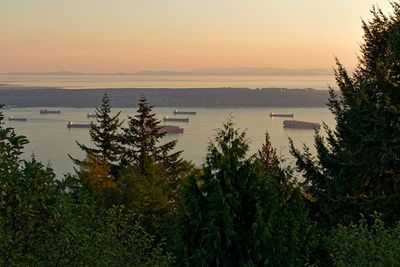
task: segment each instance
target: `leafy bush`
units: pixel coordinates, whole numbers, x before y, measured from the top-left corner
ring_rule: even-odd
[[[349,226],[340,226],[332,232],[330,237],[327,242],[327,247],[330,252],[332,260],[335,266],[358,266],[362,267],[371,266],[400,266],[400,226],[399,224],[394,227],[386,227],[380,217],[381,216],[373,215],[374,222],[372,226],[368,226],[367,221],[364,219],[360,220],[358,224],[354,224]]]
[[[24,146],[28,141],[24,136],[18,136],[12,128],[4,128],[0,127],[0,265],[5,266],[167,266],[172,258],[163,251],[162,244],[154,242],[154,237],[147,233],[141,225],[137,216],[121,207],[114,207],[110,209],[104,209],[99,206],[92,193],[80,180],[72,176],[68,176],[61,180],[57,180],[52,169],[45,166],[34,159],[26,161],[20,159],[20,155]],[[0,123],[3,118],[0,112]]]
[[[205,163],[201,174],[191,176],[183,189],[183,203],[184,209],[180,218],[178,235],[176,239],[176,246],[181,264],[187,266],[300,266],[306,263],[310,254],[308,238],[312,228],[305,207],[298,190],[294,184],[290,182],[290,174],[280,168],[274,151],[270,146],[268,138],[260,156],[247,157],[248,143],[245,132],[241,132],[234,128],[234,124],[230,120],[217,130],[215,141],[210,143]]]

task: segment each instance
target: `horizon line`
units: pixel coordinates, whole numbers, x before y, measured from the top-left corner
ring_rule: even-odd
[[[101,72],[79,71],[67,70],[33,71],[16,71],[0,72],[1,75],[205,75],[258,75],[300,75],[314,75],[318,76],[331,75],[333,74],[333,68],[290,68],[268,67],[227,67],[216,68],[200,68],[184,70],[153,69],[147,69],[129,72],[130,71],[115,71]]]

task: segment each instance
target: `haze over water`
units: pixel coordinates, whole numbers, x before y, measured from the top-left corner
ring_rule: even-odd
[[[96,88],[215,88],[224,87],[269,88],[303,88],[326,89],[330,86],[335,86],[334,75],[327,76],[323,75],[317,76],[307,75],[303,76],[299,75],[267,75],[269,76],[259,75],[246,76],[242,75],[238,76],[228,75],[223,76],[217,75],[200,76],[192,75],[167,75],[163,76],[157,75],[80,75],[46,75],[28,74],[24,75],[18,74],[0,74],[0,84],[5,84],[30,87],[52,87],[73,89]]]

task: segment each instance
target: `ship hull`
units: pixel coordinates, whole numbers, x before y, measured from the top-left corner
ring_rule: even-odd
[[[293,118],[294,116],[294,114],[282,114],[274,113],[270,113],[269,116],[272,117],[289,117]]]
[[[98,118],[97,114],[93,113],[88,113],[87,116],[87,118]]]
[[[40,112],[40,114],[59,114],[62,112],[59,110],[53,110],[41,109]]]
[[[67,128],[71,129],[72,128],[82,128],[89,129],[91,128],[91,124],[76,123],[70,122],[67,124]]]
[[[179,127],[177,126],[173,126],[167,125],[162,127],[161,126],[160,131],[161,133],[172,134],[182,134],[184,132],[184,128]]]
[[[321,126],[320,125],[319,123],[310,122],[291,120],[287,120],[283,121],[283,126],[284,128],[295,129],[308,129],[319,130]]]
[[[180,111],[176,110],[172,113],[175,115],[196,115],[196,111]]]
[[[189,118],[174,118],[164,117],[163,120],[165,122],[183,122],[187,123],[189,122]]]
[[[27,118],[21,118],[9,117],[8,120],[11,121],[21,121],[26,122],[27,120]]]

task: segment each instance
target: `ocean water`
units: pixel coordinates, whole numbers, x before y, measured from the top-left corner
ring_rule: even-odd
[[[269,88],[273,87],[280,88],[304,88],[327,89],[329,85],[334,87],[335,83],[333,74],[329,76],[275,76],[271,75],[265,76],[261,75],[251,76],[191,76],[185,75],[181,76],[137,75],[31,75],[0,74],[0,84],[6,84],[33,87],[58,87],[71,89],[94,88],[208,88],[231,87],[262,88]]]
[[[293,164],[293,159],[290,155],[288,148],[288,137],[292,138],[298,148],[304,143],[313,146],[314,130],[305,130],[283,129],[282,122],[287,118],[269,118],[271,112],[280,113],[293,113],[296,120],[300,120],[320,123],[324,122],[329,126],[333,127],[335,123],[333,116],[327,108],[205,108],[188,108],[180,107],[181,110],[192,110],[197,111],[197,116],[179,115],[179,117],[190,117],[189,123],[167,123],[173,125],[178,125],[184,128],[184,133],[167,135],[164,140],[178,140],[177,150],[183,150],[183,157],[199,166],[203,163],[209,142],[213,139],[216,130],[230,117],[239,129],[246,131],[250,144],[249,154],[256,153],[265,140],[265,131],[269,132],[273,146],[277,149],[278,155],[286,159],[286,164]],[[95,109],[59,108],[53,108],[57,110],[61,110],[61,114],[39,114],[40,108],[14,108],[8,110],[4,110],[6,126],[15,128],[17,133],[28,137],[31,143],[26,146],[23,157],[28,158],[33,155],[39,160],[51,166],[59,177],[68,172],[73,172],[73,165],[67,154],[82,159],[83,155],[76,144],[76,141],[90,146],[89,129],[68,129],[66,126],[69,121],[78,122],[89,122],[86,115]],[[165,116],[173,117],[173,108],[155,108],[154,110],[160,120]],[[126,115],[133,115],[137,112],[135,107],[125,109],[113,109],[114,113],[121,110],[121,119],[126,119]],[[9,116],[28,118],[26,122],[14,121],[8,121]]]

